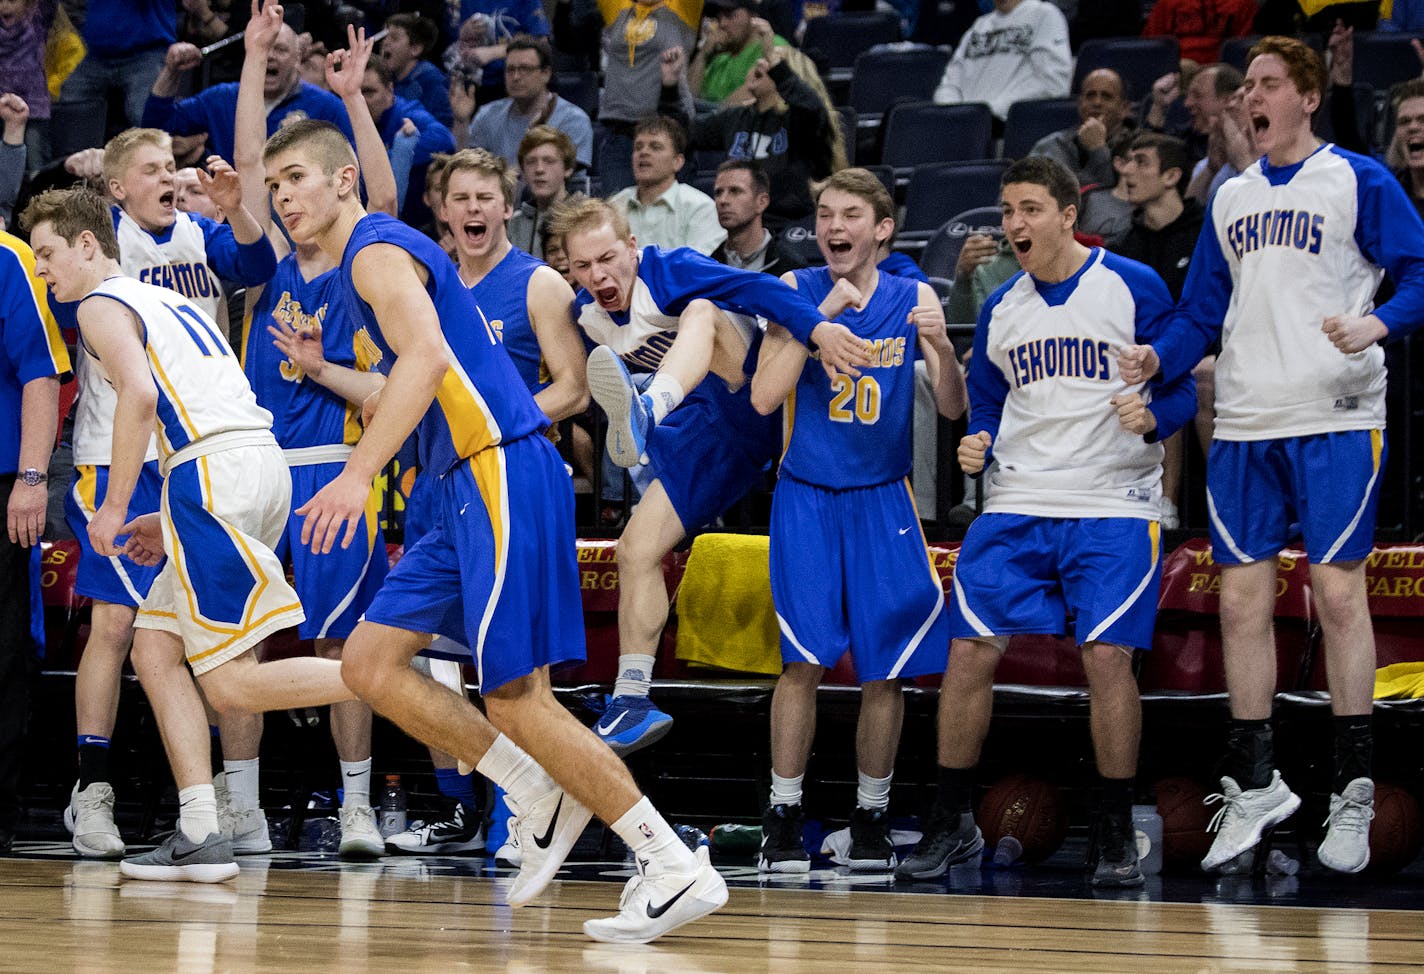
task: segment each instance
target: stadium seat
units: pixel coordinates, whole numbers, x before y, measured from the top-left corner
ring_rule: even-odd
[[[1028,155],[1034,144],[1049,134],[1079,124],[1080,118],[1076,99],[1039,99],[1016,102],[1009,107],[1004,129],[1002,155],[1006,159],[1016,160]]]
[[[898,13],[887,11],[858,14],[843,14],[819,17],[808,21],[801,46],[806,53],[826,69],[830,80],[844,80],[855,64],[859,55],[876,45],[898,42],[902,37]]]
[[[912,167],[923,163],[974,160],[988,158],[991,154],[993,116],[988,105],[983,103],[941,104],[925,101],[896,103],[890,110],[884,124],[884,146],[880,163],[895,168],[897,176],[907,180]]]
[[[1353,88],[1354,107],[1359,133],[1370,149],[1383,149],[1393,137],[1393,112],[1389,109],[1387,92],[1378,92],[1365,85],[1355,84]],[[1335,91],[1333,87],[1324,94],[1321,108],[1314,114],[1313,125],[1314,133],[1324,140],[1334,142],[1338,137],[1332,122],[1331,100]]]
[[[938,229],[928,240],[919,261],[922,270],[931,277],[953,280],[960,252],[966,239],[975,233],[987,233],[997,236],[1001,234],[1002,221],[1000,208],[996,206],[983,206],[958,213]]]
[[[599,83],[597,74],[592,71],[581,71],[570,73],[560,73],[555,75],[552,87],[558,95],[584,111],[591,120],[596,119],[599,106]]]
[[[1118,72],[1127,84],[1129,99],[1138,100],[1149,93],[1155,80],[1165,74],[1178,71],[1180,64],[1179,46],[1175,37],[1129,38],[1101,38],[1085,41],[1079,51],[1071,90],[1076,92],[1087,74],[1099,68],[1110,68]]]
[[[1251,36],[1227,38],[1223,41],[1219,55],[1220,61],[1231,66],[1244,73],[1248,54],[1252,46],[1261,39],[1261,35],[1249,35]]]
[[[1145,655],[1139,681],[1143,694],[1221,694],[1226,690],[1219,626],[1220,566],[1211,558],[1211,546],[1205,539],[1197,538],[1187,541],[1165,558],[1156,632],[1152,651]],[[1278,692],[1299,689],[1309,668],[1313,618],[1308,566],[1303,552],[1287,548],[1278,558],[1275,630]]]
[[[858,125],[858,114],[855,109],[848,106],[836,106],[836,111],[839,116],[842,140],[848,165],[854,165],[856,160],[856,148]]]
[[[849,89],[849,104],[859,116],[859,128],[878,127],[882,115],[897,101],[905,100],[918,101],[930,99],[942,76],[949,56],[946,51],[935,49],[914,49],[916,50],[865,53],[856,59]]]
[[[1371,87],[1383,93],[1396,84],[1420,77],[1420,61],[1413,48],[1413,41],[1424,39],[1424,35],[1387,32],[1356,32],[1354,36],[1354,83]]]
[[[825,260],[818,247],[815,232],[815,216],[811,215],[789,223],[780,231],[780,243],[784,252],[798,264],[806,266],[819,266],[824,264]]]
[[[954,162],[929,164],[916,167],[911,175],[906,193],[904,218],[901,224],[901,234],[918,234],[925,239],[957,214],[974,208],[995,205],[999,195],[999,181],[1008,164],[1005,160],[984,160],[972,162]]]
[[[699,171],[688,181],[693,187],[710,197],[714,194],[716,175],[715,171],[711,172]]]
[[[725,150],[717,150],[695,149],[688,152],[689,159],[697,173],[709,173],[714,174],[721,163],[729,159]]]

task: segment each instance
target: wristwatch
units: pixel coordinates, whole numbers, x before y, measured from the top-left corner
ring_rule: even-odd
[[[48,478],[47,473],[41,471],[35,468],[28,468],[18,473],[18,479],[27,486],[34,487],[46,482]]]

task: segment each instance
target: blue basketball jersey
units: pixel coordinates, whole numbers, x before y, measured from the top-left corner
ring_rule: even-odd
[[[527,297],[530,278],[538,268],[545,266],[544,262],[512,246],[503,259],[479,282],[469,289],[488,325],[499,335],[525,384],[535,394],[549,384],[549,378],[544,368],[539,345],[529,318]]]
[[[345,249],[340,273],[343,290],[359,336],[364,330],[380,354],[373,364],[387,372],[395,357],[379,327],[374,312],[355,289],[351,269],[355,256],[368,245],[386,243],[402,248],[424,267],[429,277],[425,286],[438,314],[450,364],[430,409],[417,427],[421,469],[442,475],[459,461],[471,457],[492,446],[510,442],[547,427],[548,421],[537,407],[494,330],[486,325],[473,297],[446,254],[422,233],[385,214],[370,214],[358,222]]]
[[[804,482],[835,489],[878,485],[907,477],[912,463],[911,424],[914,400],[914,363],[918,353],[918,330],[907,318],[918,301],[918,281],[879,272],[878,282],[865,309],[847,308],[836,320],[872,344],[871,363],[858,378],[843,374],[829,380],[819,361],[808,359],[787,406],[791,440],[782,461],[782,471]],[[834,284],[825,266],[793,271],[798,290],[819,305]]]
[[[259,402],[273,414],[273,432],[282,448],[292,449],[339,444],[354,445],[360,436],[359,407],[311,379],[275,347],[266,327],[275,323],[297,331],[320,330],[324,356],[332,364],[361,371],[370,371],[380,354],[366,334],[356,335],[351,316],[345,311],[345,294],[335,268],[306,280],[293,253],[281,261],[272,280],[266,285],[244,328],[243,366]]]

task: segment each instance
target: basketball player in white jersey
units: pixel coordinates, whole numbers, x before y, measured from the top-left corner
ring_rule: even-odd
[[[76,592],[93,599],[91,634],[76,677],[76,729],[78,733],[79,775],[66,816],[76,851],[85,856],[117,856],[125,850],[113,817],[114,792],[109,782],[107,755],[117,711],[119,681],[132,636],[135,607],[142,601],[155,574],[118,557],[102,558],[88,546],[87,523],[105,500],[116,397],[86,354],[76,356],[79,385],[73,436],[75,474],[66,502],[66,517],[81,547]],[[112,225],[119,241],[119,264],[127,275],[175,290],[216,321],[226,323],[227,311],[218,277],[250,285],[268,281],[275,268],[275,256],[255,218],[229,193],[216,202],[228,216],[225,224],[177,210],[173,154],[169,134],[153,129],[130,129],[113,138],[104,149],[103,176],[116,204],[112,209]],[[133,516],[158,509],[158,448],[151,443],[132,503]]]
[[[259,407],[235,356],[211,318],[180,294],[122,275],[112,218],[104,200],[86,189],[48,191],[32,201],[21,218],[36,250],[36,271],[59,301],[76,301],[81,343],[116,394],[108,494],[88,525],[89,542],[101,557],[127,553],[141,563],[155,564],[165,551],[169,558],[139,609],[132,660],[157,719],[180,796],[179,828],[154,851],[120,863],[122,874],[131,878],[219,882],[237,875],[231,844],[219,831],[205,715],[194,678],[215,709],[253,711],[322,705],[352,699],[333,660],[293,659],[258,665],[251,650],[264,636],[302,621],[304,613],[271,549],[289,515],[290,476],[271,431],[271,414]],[[130,520],[127,510],[156,425],[164,480],[161,511]],[[219,160],[211,182],[215,192],[240,194],[237,174]]]
[[[1316,139],[1311,121],[1325,91],[1326,71],[1320,55],[1298,40],[1268,36],[1252,48],[1243,92],[1261,159],[1218,189],[1209,206],[1173,325],[1150,344],[1125,347],[1121,367],[1128,381],[1151,378],[1159,369],[1167,382],[1191,368],[1219,335],[1223,347],[1216,366],[1216,420],[1206,475],[1213,555],[1222,568],[1220,616],[1232,722],[1217,834],[1202,868],[1225,872],[1246,871],[1264,832],[1292,814],[1301,803],[1276,770],[1270,721],[1276,681],[1276,654],[1272,632],[1277,554],[1298,528],[1308,555],[1313,596],[1323,632],[1335,739],[1334,778],[1321,864],[1352,874],[1367,866],[1374,786],[1371,775],[1375,649],[1365,581],[1365,559],[1371,553],[1384,450],[1386,372],[1380,341],[1404,336],[1424,322],[1424,226],[1397,180],[1380,163]],[[1397,289],[1379,308],[1372,301],[1386,270]]]

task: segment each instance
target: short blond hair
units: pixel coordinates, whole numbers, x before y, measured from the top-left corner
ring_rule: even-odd
[[[168,132],[153,128],[130,128],[113,137],[104,147],[101,171],[106,188],[110,182],[121,178],[134,151],[143,145],[152,145],[172,155],[172,138]]]
[[[88,231],[93,234],[104,256],[114,260],[119,260],[119,252],[110,205],[98,194],[83,185],[72,188],[47,190],[31,200],[19,218],[21,227],[28,234],[41,224],[48,223],[55,234],[72,246],[82,232]]]
[[[449,157],[440,176],[440,196],[443,201],[447,193],[451,177],[459,172],[469,172],[497,179],[504,195],[506,205],[511,207],[515,204],[516,176],[502,157],[497,156],[482,148],[466,148],[458,151]]]
[[[604,225],[609,225],[618,239],[625,240],[632,234],[626,216],[619,208],[600,198],[579,197],[567,200],[555,206],[550,213],[548,223],[552,235],[565,242],[570,234],[595,230]]]
[[[306,118],[282,127],[267,140],[263,152],[264,164],[282,153],[301,150],[325,175],[333,175],[346,166],[359,167],[355,151],[347,137],[335,126],[328,121]]]

